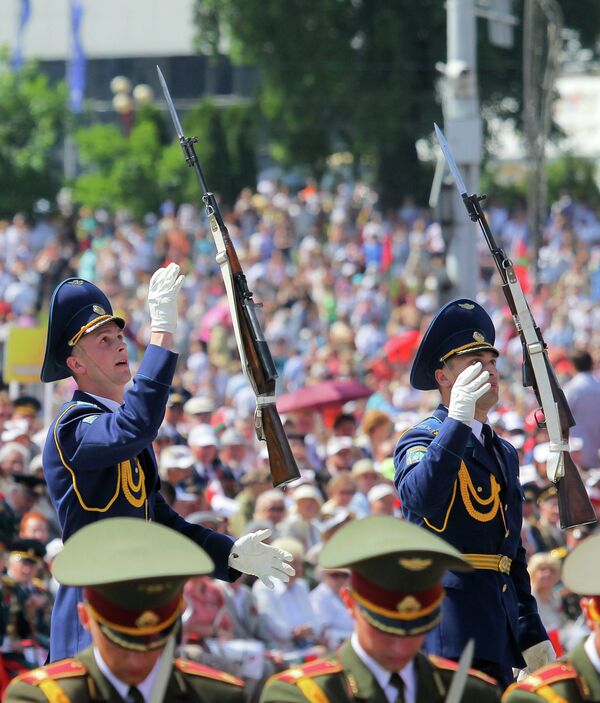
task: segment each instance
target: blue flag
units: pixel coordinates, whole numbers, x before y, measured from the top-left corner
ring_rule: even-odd
[[[19,71],[23,63],[23,58],[22,54],[24,30],[30,18],[31,11],[30,0],[21,0],[19,22],[15,44],[11,58],[11,66],[14,71]]]
[[[69,107],[72,112],[77,113],[82,112],[86,80],[86,58],[81,40],[80,33],[84,10],[83,3],[79,0],[71,0],[71,54],[67,69],[67,76],[69,92]]]

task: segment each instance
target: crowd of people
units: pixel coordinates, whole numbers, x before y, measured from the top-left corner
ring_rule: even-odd
[[[281,418],[302,477],[284,489],[272,488],[267,450],[254,433],[255,392],[242,373],[214,244],[203,214],[190,205],[163,204],[160,214],[135,223],[126,213],[80,209],[76,216],[40,211],[32,223],[20,215],[0,224],[0,344],[3,352],[10,326],[34,326],[42,322],[53,290],[63,279],[74,275],[93,282],[109,295],[114,313],[126,320],[125,337],[134,368],[151,338],[145,295],[154,268],[175,261],[186,275],[179,299],[179,322],[174,338],[179,357],[164,419],[153,442],[164,501],[189,522],[238,538],[265,527],[271,530],[271,544],[291,554],[296,576],[271,588],[247,573],[231,583],[203,575],[190,580],[184,588],[185,609],[180,646],[183,655],[242,677],[257,698],[268,675],[333,650],[351,634],[354,624],[339,594],[349,578],[349,569],[323,569],[317,561],[324,545],[341,526],[377,513],[402,519],[402,508],[394,482],[393,452],[401,436],[437,405],[436,393],[416,391],[408,380],[417,343],[443,300],[445,243],[441,228],[431,214],[408,199],[397,211],[379,212],[376,194],[366,186],[342,184],[331,192],[309,184],[297,193],[267,180],[240,195],[234,207],[222,212],[256,302],[262,302],[261,320],[278,372],[278,397],[326,379],[359,379],[372,394],[318,409],[306,406],[285,412]],[[594,355],[598,346],[597,302],[600,292],[600,223],[591,209],[564,196],[552,206],[537,262],[523,214],[492,203],[487,214],[496,238],[520,265],[521,281],[578,425],[571,432],[571,454],[581,471],[593,505],[600,510],[600,433],[593,414],[600,395]],[[2,651],[7,676],[43,663],[47,654],[55,588],[49,568],[62,546],[58,517],[46,491],[42,453],[50,418],[72,394],[74,385],[71,378],[53,386],[51,407],[43,407],[41,385],[0,391],[0,539],[4,561],[0,620]],[[523,538],[532,586],[541,618],[557,653],[570,648],[587,630],[576,598],[561,582],[561,561],[593,528],[560,529],[556,488],[545,478],[548,434],[537,426],[534,392],[521,386],[521,346],[484,242],[477,241],[480,258],[478,302],[488,311],[495,326],[501,401],[487,415],[494,430],[518,450],[524,505]],[[531,270],[539,268],[534,285]]]

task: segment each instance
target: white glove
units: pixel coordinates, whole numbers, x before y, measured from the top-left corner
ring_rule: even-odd
[[[165,332],[174,333],[176,329],[178,316],[177,309],[177,297],[185,276],[180,274],[180,266],[172,262],[165,268],[158,269],[153,275],[150,281],[148,293],[148,302],[150,311],[152,332]]]
[[[527,666],[518,673],[517,681],[520,681],[538,669],[556,660],[556,655],[553,646],[549,640],[544,640],[528,648],[522,652],[524,658],[526,662]]]
[[[271,535],[271,529],[264,529],[243,536],[234,542],[228,561],[230,567],[242,572],[257,576],[267,587],[272,589],[274,585],[271,579],[276,578],[286,582],[295,574],[295,569],[288,563],[294,557],[288,552],[262,542]]]
[[[474,418],[476,402],[491,388],[491,384],[486,382],[490,375],[488,371],[481,372],[482,366],[482,362],[477,362],[462,371],[457,377],[451,390],[448,416],[470,426]]]

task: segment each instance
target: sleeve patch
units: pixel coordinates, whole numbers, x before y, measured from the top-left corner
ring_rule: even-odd
[[[92,424],[98,417],[98,414],[94,414],[84,417],[81,421],[88,424]]]
[[[425,455],[427,451],[427,447],[423,446],[416,446],[409,448],[406,454],[406,461],[407,465],[411,465],[416,463],[422,460]]]

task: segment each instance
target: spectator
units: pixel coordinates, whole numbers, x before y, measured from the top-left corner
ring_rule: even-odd
[[[250,531],[266,527],[272,530],[271,539],[274,540],[281,535],[281,528],[286,516],[285,494],[279,489],[272,488],[259,494],[256,500],[252,521],[246,525],[245,534]]]
[[[235,499],[239,505],[239,509],[231,518],[230,522],[232,533],[237,536],[245,533],[246,527],[253,518],[255,510],[256,503],[258,496],[268,490],[271,485],[270,474],[267,469],[254,468],[249,470],[240,480],[242,489],[238,494]]]
[[[536,599],[540,616],[545,627],[549,634],[559,631],[566,625],[567,619],[562,609],[562,603],[557,588],[560,581],[561,561],[547,552],[538,552],[532,556],[528,563],[528,570],[531,578],[532,592]]]
[[[393,485],[387,481],[376,485],[371,488],[367,494],[367,498],[370,508],[370,513],[374,515],[387,515],[401,518],[401,514],[398,514],[395,508],[396,493]]]
[[[330,651],[335,651],[341,643],[349,637],[353,630],[353,621],[340,596],[340,589],[348,587],[350,575],[349,569],[318,569],[316,573],[321,582],[310,592],[310,601],[320,627],[320,632],[326,647]]]
[[[533,522],[531,531],[532,537],[536,545],[537,551],[548,552],[559,547],[565,546],[565,538],[564,534],[560,528],[560,521],[557,489],[555,484],[548,484],[539,494],[537,500],[539,511],[539,516],[537,520]]]
[[[305,655],[318,644],[319,624],[310,600],[308,583],[302,578],[305,552],[300,542],[291,538],[274,539],[273,546],[284,549],[293,555],[292,565],[296,572],[286,584],[276,584],[271,591],[262,582],[256,581],[252,587],[261,621],[269,637],[268,646],[273,649],[278,649],[284,652],[297,652]]]
[[[327,485],[327,495],[328,499],[322,507],[322,515],[331,515],[341,509],[349,509],[353,498],[356,492],[356,481],[349,472],[336,474]]]
[[[600,449],[600,427],[595,414],[600,403],[600,381],[593,375],[594,367],[593,360],[588,350],[583,349],[577,351],[570,357],[576,372],[572,379],[564,387],[564,392],[575,421],[575,426],[571,431],[570,436],[582,438],[583,444],[580,468],[587,469],[599,466],[600,462],[598,453]]]
[[[355,514],[358,518],[366,516],[370,511],[370,507],[367,495],[371,488],[377,484],[381,479],[381,475],[375,470],[373,459],[363,458],[355,462],[352,467],[351,474],[355,481],[357,489],[351,500],[349,507]]]
[[[291,537],[302,543],[305,552],[321,541],[321,534],[318,524],[318,516],[324,500],[315,485],[303,484],[294,489],[292,496],[293,504],[288,515],[281,524],[280,533],[282,537]]]

